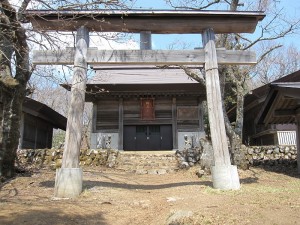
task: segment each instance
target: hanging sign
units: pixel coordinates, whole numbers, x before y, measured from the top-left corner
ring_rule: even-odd
[[[142,98],[141,101],[141,119],[144,120],[154,120],[155,118],[154,101],[154,99],[152,98]]]

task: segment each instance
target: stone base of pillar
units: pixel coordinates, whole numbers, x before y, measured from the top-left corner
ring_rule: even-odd
[[[81,168],[62,168],[56,170],[55,189],[55,194],[54,192],[55,197],[62,198],[75,198],[79,196],[81,194],[82,190],[82,181],[83,173]]]
[[[240,187],[240,183],[237,168],[237,166],[233,165],[216,165],[211,167],[212,178],[213,184],[213,188],[224,190],[238,190]]]

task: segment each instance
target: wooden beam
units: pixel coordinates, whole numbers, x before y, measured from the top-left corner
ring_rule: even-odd
[[[258,21],[262,20],[266,15],[262,12],[243,12],[221,11],[181,10],[102,10],[84,11],[86,10],[73,11],[63,10],[59,11],[37,10],[26,10],[26,18],[31,22],[34,29],[60,31],[74,31],[81,26],[86,26],[90,31],[101,32],[122,32],[139,33],[146,29],[154,33],[167,34],[174,33],[178,34],[183,33],[201,33],[209,27],[213,28],[216,33],[253,33],[257,25]]]
[[[280,92],[275,92],[275,97],[273,96],[274,98],[270,100],[270,104],[268,104],[269,102],[266,103],[269,105],[266,105],[265,110],[266,110],[266,114],[264,119],[263,122],[265,124],[269,124],[274,114],[274,112],[276,108],[276,106],[279,101],[279,100],[282,96]],[[271,101],[272,100],[274,101]]]
[[[115,64],[134,65],[132,64],[141,65],[203,65],[205,62],[205,49],[193,50],[98,50],[94,49],[88,49],[87,58],[86,60],[88,64],[98,65],[103,64]],[[60,51],[33,51],[33,64],[38,65],[72,65],[74,61],[75,50],[72,48],[67,48],[66,50]],[[256,63],[256,57],[255,52],[249,51],[236,51],[220,49],[217,49],[217,60],[219,64],[232,65],[244,65],[242,64],[252,65]]]
[[[290,116],[294,116],[296,115],[296,111],[294,110],[286,110],[282,109],[280,110],[276,110],[274,111],[274,115],[272,116],[277,117],[283,117]]]

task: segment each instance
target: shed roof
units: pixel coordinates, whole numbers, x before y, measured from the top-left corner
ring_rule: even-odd
[[[252,109],[256,108],[255,112],[256,112],[258,116],[257,115],[256,123],[263,123],[262,118],[258,118],[259,117],[263,116],[262,112],[261,111],[261,115],[258,115],[259,111],[257,110],[263,110],[260,108],[264,107],[265,102],[268,101],[268,96],[274,94],[275,88],[277,86],[281,86],[281,90],[283,90],[283,87],[287,88],[287,86],[292,86],[294,87],[298,85],[300,81],[300,70],[299,70],[292,73],[290,74],[280,78],[272,82],[255,89],[249,94],[245,96],[244,107],[244,112],[245,116],[250,110],[250,113],[253,113]],[[234,106],[227,112],[229,116],[230,120],[234,120],[236,111],[236,106]],[[277,117],[277,120],[270,121],[270,123],[278,123],[278,124],[282,123],[283,119],[282,117],[279,121]],[[286,102],[283,99],[282,101],[286,103],[288,102],[290,100],[286,99]],[[284,119],[287,121],[291,120],[292,121],[294,120],[290,118],[291,119]]]
[[[35,100],[26,97],[23,103],[23,112],[27,113],[36,117],[38,117],[44,120],[53,125],[53,127],[58,128],[64,130],[66,130],[67,118],[63,116],[51,108],[44,104]]]
[[[256,119],[256,123],[261,124],[279,124],[292,123],[296,122],[295,116],[300,115],[300,82],[288,82],[286,83],[282,82],[280,83],[271,83],[271,88],[261,109]]]
[[[81,26],[86,26],[90,31],[105,32],[122,32],[139,33],[142,31],[150,31],[153,33],[162,34],[175,33],[179,34],[184,33],[201,33],[208,28],[212,28],[215,33],[254,33],[258,21],[262,20],[266,15],[262,12],[239,12],[223,11],[171,10],[115,10],[69,11],[29,10],[25,13],[28,20],[32,23],[34,28],[41,30],[64,31],[75,31]]]

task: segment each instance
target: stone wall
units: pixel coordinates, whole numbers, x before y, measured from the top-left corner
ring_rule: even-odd
[[[243,145],[242,150],[245,154],[247,161],[250,166],[291,166],[293,167],[297,165],[297,150],[295,145],[289,146],[249,146],[247,147]],[[187,145],[183,150],[177,150],[176,155],[180,168],[184,168],[191,167],[195,165],[199,165],[203,169],[209,170],[211,166],[213,161],[212,157],[212,148],[210,143],[205,139],[201,139],[200,147],[193,148],[193,147]]]
[[[56,169],[61,167],[62,161],[63,149],[26,149],[24,150],[18,150],[17,155],[17,159],[16,163],[22,166],[30,167],[35,168],[42,168],[44,167],[52,169]],[[119,151],[115,150],[89,149],[90,150],[81,150],[80,157],[80,166],[101,166],[114,167],[117,162],[117,159]]]
[[[251,146],[246,148],[246,156],[247,160],[251,166],[297,166],[297,151],[296,146]],[[31,150],[26,149],[17,151],[17,164],[23,166],[41,168],[45,167],[47,168],[56,169],[61,167],[63,149],[41,149]],[[186,141],[186,149],[176,151],[176,157],[180,168],[187,168],[198,164],[203,169],[208,169],[212,163],[212,149],[210,143],[204,139],[202,139],[199,147],[192,147],[188,141]],[[114,167],[119,163],[118,160],[120,159],[118,150],[88,149],[90,150],[81,150],[80,157],[80,167],[89,166],[101,166]]]
[[[293,146],[253,146],[247,147],[247,151],[246,156],[248,161],[250,165],[255,166],[265,165],[270,166],[276,166],[285,165],[296,166],[297,164],[297,150],[295,145],[291,145]]]

